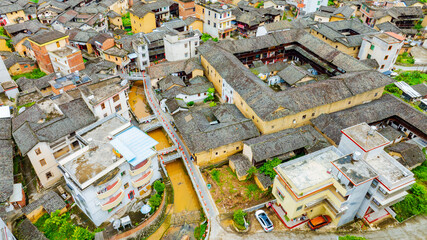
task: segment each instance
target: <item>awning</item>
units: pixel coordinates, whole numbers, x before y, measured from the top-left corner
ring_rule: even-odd
[[[137,58],[137,54],[135,53],[130,53],[132,54],[128,54],[128,57],[131,59]]]

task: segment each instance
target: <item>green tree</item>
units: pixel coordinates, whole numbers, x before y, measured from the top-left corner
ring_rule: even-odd
[[[258,171],[258,169],[254,166],[251,167],[251,168],[247,170],[247,179],[249,179],[253,178],[253,177]]]
[[[165,187],[165,184],[163,183],[159,180],[158,180],[154,182],[153,186],[156,191],[159,195],[162,195],[164,191]]]
[[[187,103],[187,106],[193,106],[194,105],[194,101],[191,101]]]
[[[236,224],[237,225],[242,227],[246,226],[245,225],[244,217],[248,214],[247,213],[240,209],[235,211],[234,210],[233,216],[233,220]]]
[[[215,92],[215,88],[209,88],[207,92],[209,93],[209,95],[213,96]]]
[[[158,206],[160,206],[162,199],[160,195],[159,194],[155,194],[151,196],[148,202],[151,207],[151,213],[152,213],[156,210]]]
[[[211,107],[215,107],[217,104],[214,102],[212,102],[208,105]]]
[[[276,175],[276,173],[273,169],[281,163],[281,160],[277,158],[275,158],[271,160],[267,160],[258,170],[260,170],[258,171],[268,176],[273,180]]]
[[[76,227],[72,236],[72,239],[75,240],[92,240],[94,237],[94,233],[90,232],[87,228],[77,227]]]

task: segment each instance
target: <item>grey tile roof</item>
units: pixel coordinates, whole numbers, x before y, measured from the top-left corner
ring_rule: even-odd
[[[18,4],[3,4],[6,2],[0,2],[0,14],[5,14],[17,11],[23,10],[22,6],[21,6]]]
[[[351,20],[336,21],[332,22],[318,23],[311,25],[310,28],[316,31],[324,36],[330,40],[334,42],[338,42],[348,47],[357,47],[361,45],[364,35],[368,34],[377,33],[378,31],[367,26],[363,24],[357,19],[349,19]],[[357,33],[356,35],[351,34],[349,35],[341,33],[343,32],[347,32],[349,29]]]
[[[415,109],[401,100],[391,95],[383,95],[380,99],[376,100],[344,110],[328,114],[323,114],[316,118],[311,120],[314,125],[327,136],[332,139],[335,143],[339,143],[341,135],[340,130],[363,122],[370,123],[374,123],[395,116],[399,117],[416,128],[423,133],[427,135],[427,115],[424,114]]]
[[[148,73],[151,78],[162,78],[167,76],[173,73],[175,73],[183,71],[187,74],[188,74],[197,69],[203,70],[203,67],[201,66],[200,59],[196,58],[191,58],[191,59],[169,62],[162,63],[148,67],[147,70]]]
[[[22,64],[35,64],[35,61],[31,59],[22,57],[16,53],[13,54],[5,60],[4,61],[5,64],[8,69],[17,63]]]
[[[393,7],[387,10],[388,14],[392,16],[393,18],[410,17],[414,16],[414,18],[423,18],[424,16],[423,12],[421,7]]]
[[[268,32],[270,32],[282,30],[291,29],[293,27],[292,23],[286,20],[283,20],[279,21],[271,23],[266,23],[264,26]]]
[[[25,77],[22,77],[16,80],[16,82],[21,90],[22,91],[28,91],[35,88],[39,90],[46,88],[50,86],[49,81],[56,79],[56,77],[55,73],[53,73],[37,79],[29,79]]]
[[[10,35],[14,36],[19,32],[27,30],[28,32],[27,31],[28,34],[35,33],[41,29],[42,28],[46,29],[48,28],[37,20],[30,20],[22,23],[15,24],[4,26],[4,28]]]
[[[280,77],[285,80],[285,82],[289,84],[289,85],[293,85],[304,78],[311,75],[309,72],[297,66],[290,64],[288,66],[276,74]]]
[[[174,85],[178,85],[184,87],[186,86],[184,82],[180,77],[171,75],[169,75],[159,81],[158,83],[159,87],[162,91],[165,91]]]
[[[190,108],[189,111],[177,113],[174,117],[176,125],[188,147],[192,153],[197,153],[220,147],[229,144],[245,140],[259,136],[259,132],[251,120],[244,117],[240,111],[233,104],[223,104],[213,107],[205,107],[199,106]],[[219,122],[218,124],[210,125],[210,122],[216,118]]]
[[[277,132],[272,134],[262,135],[262,136],[244,141],[244,144],[251,148],[252,152],[253,162],[261,162],[267,159],[271,159],[292,151],[298,150],[302,148],[306,149],[307,151],[312,152],[310,149],[315,147],[316,151],[319,147],[326,147],[330,145],[326,139],[310,125],[294,129],[289,129]]]
[[[94,116],[87,106],[83,99],[79,98],[58,106],[64,115],[56,117],[49,120],[47,114],[36,104],[27,109],[22,113],[15,117],[12,121],[13,136],[16,143],[22,154],[25,155],[30,150],[39,142],[53,142],[88,125],[96,120]],[[44,119],[45,119],[43,123],[38,123]]]
[[[400,142],[396,144],[386,148],[386,151],[389,151],[399,153],[402,155],[402,158],[397,159],[402,165],[408,168],[412,168],[419,164],[420,164],[427,160],[426,157],[423,152],[416,144],[412,144],[407,142]]]
[[[17,239],[22,240],[47,240],[49,239],[44,236],[44,234],[39,231],[36,226],[32,224],[30,220],[26,217],[24,220],[17,225],[15,233]]]
[[[26,206],[22,208],[22,212],[25,214],[29,214],[41,206],[46,210],[48,214],[52,214],[50,213],[57,211],[55,210],[60,210],[66,207],[66,204],[62,198],[55,192],[51,190],[50,190],[38,199],[32,202]]]
[[[235,154],[229,157],[228,160],[234,164],[237,176],[244,176],[246,175],[248,170],[251,168],[252,164],[252,163],[245,155],[238,153],[240,154]]]
[[[12,38],[12,42],[16,47],[16,43],[17,44],[23,39],[32,35],[25,33],[18,33],[17,35]]]
[[[390,126],[387,126],[387,127],[379,129],[378,132],[383,136],[390,141],[393,141],[399,138],[400,137],[405,137],[405,134]]]
[[[140,18],[142,18],[146,15],[151,12],[150,10],[145,8],[144,5],[146,5],[142,2],[136,2],[129,10],[129,12],[136,16]]]
[[[34,42],[40,45],[66,36],[68,36],[63,33],[55,30],[50,30],[52,31],[40,31],[37,33],[31,36],[29,39]]]
[[[393,32],[398,34],[402,33],[402,30],[395,25],[394,23],[388,22],[384,22],[376,25],[374,26],[380,30],[380,31],[389,32]]]
[[[0,202],[7,202],[10,196],[12,195],[13,191],[14,178],[13,173],[13,154],[14,152],[12,142],[9,137],[9,139],[0,139]],[[9,123],[5,123],[6,120],[0,119],[0,130],[3,131],[4,125],[9,125],[10,128],[10,123]],[[10,119],[6,119],[10,121]]]
[[[416,91],[422,96],[427,96],[427,84],[425,83],[420,83],[422,84],[413,85],[412,88]]]
[[[128,55],[128,51],[119,48],[115,46],[113,47],[112,47],[104,51],[104,53],[109,55],[121,57],[123,58],[127,56]]]
[[[262,173],[256,173],[255,176],[256,176],[263,187],[266,188],[270,187],[273,183],[270,177]]]
[[[323,105],[341,100],[362,92],[382,87],[392,82],[390,78],[386,77],[357,60],[337,50],[303,30],[294,29],[289,31],[279,32],[254,38],[231,41],[222,41],[218,43],[208,42],[200,46],[198,50],[205,59],[217,70],[219,75],[239,94],[261,119],[268,121]],[[245,53],[286,43],[296,43],[289,47],[310,57],[306,51],[311,51],[323,59],[348,72],[328,80],[320,81],[300,87],[279,92],[275,92],[271,89],[248,69],[233,54]],[[302,49],[299,45],[303,45],[306,50]],[[282,106],[282,110],[276,111]],[[375,81],[376,77],[380,81]]]

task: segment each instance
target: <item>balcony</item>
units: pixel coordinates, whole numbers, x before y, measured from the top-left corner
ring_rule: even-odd
[[[104,199],[114,194],[120,187],[122,182],[121,178],[118,178],[115,182],[103,188],[99,191],[98,190],[97,195],[98,199]]]
[[[133,188],[134,187],[136,188],[142,186],[148,183],[152,177],[153,175],[153,170],[151,169],[149,170],[141,177],[135,181],[132,181]]]
[[[131,176],[135,176],[146,171],[150,166],[151,164],[151,160],[149,159],[147,159],[137,165],[135,167],[131,168],[130,173]]]
[[[110,200],[104,204],[101,205],[101,209],[105,211],[107,211],[115,207],[120,204],[124,197],[124,193],[122,189],[116,196],[110,198]]]

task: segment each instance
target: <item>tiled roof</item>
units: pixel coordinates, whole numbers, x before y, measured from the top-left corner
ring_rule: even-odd
[[[34,35],[29,38],[32,41],[40,45],[68,36],[63,33],[55,30],[50,30],[52,31],[41,31]]]

